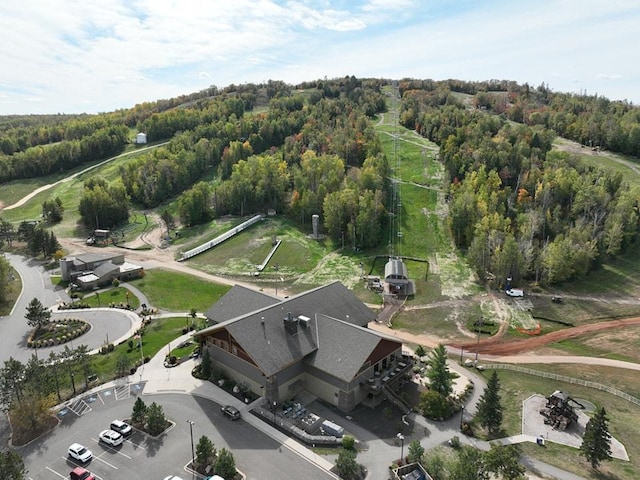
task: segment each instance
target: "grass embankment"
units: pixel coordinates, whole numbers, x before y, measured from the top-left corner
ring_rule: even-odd
[[[5,302],[0,303],[0,316],[4,316],[10,313],[19,297],[22,290],[22,280],[15,270],[11,269],[10,272],[10,280],[4,293],[5,297]]]

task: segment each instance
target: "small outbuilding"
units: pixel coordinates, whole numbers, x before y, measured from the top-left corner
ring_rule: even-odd
[[[135,143],[138,144],[146,144],[147,142],[147,134],[142,132],[141,132],[136,135]]]
[[[389,259],[385,266],[385,272],[384,281],[386,284],[389,292],[399,295],[406,296],[415,294],[415,283],[408,278],[408,272],[406,266],[401,258],[389,258]]]

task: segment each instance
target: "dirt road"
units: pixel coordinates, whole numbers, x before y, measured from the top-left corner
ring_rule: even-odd
[[[591,333],[617,329],[634,325],[640,325],[640,317],[618,320],[614,320],[575,327],[570,328],[553,332],[540,336],[514,341],[507,341],[498,337],[494,337],[480,341],[479,345],[474,342],[462,344],[453,344],[452,347],[457,348],[463,346],[465,351],[470,352],[487,353],[493,355],[515,355],[524,352],[531,352],[544,346],[551,343]]]

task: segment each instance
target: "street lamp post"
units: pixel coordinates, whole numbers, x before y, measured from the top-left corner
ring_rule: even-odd
[[[142,381],[142,376],[144,368],[143,344],[142,331],[140,331],[139,336],[138,344],[140,349],[141,358],[140,375],[140,380],[139,382],[141,387]]]
[[[76,394],[76,390],[74,378],[75,375],[74,372],[71,372],[70,374],[72,386],[73,392],[74,397]]]
[[[464,410],[465,408],[463,404],[461,407],[460,424],[460,428],[461,432],[463,428],[463,422]]]
[[[190,427],[191,447],[192,457],[191,466],[192,474],[192,478],[194,478],[195,472],[195,454],[194,450],[193,431],[193,426],[195,422],[188,420],[188,421]]]
[[[401,453],[400,462],[402,465],[403,461],[403,454],[404,440],[405,438],[403,434],[399,433],[398,432],[397,437],[401,444]]]
[[[278,271],[279,267],[278,264],[275,264],[273,268],[274,268],[276,275],[275,293],[276,298],[278,294]]]
[[[273,406],[273,410],[274,424],[276,424],[276,412],[277,402],[275,401],[273,401],[272,406]]]

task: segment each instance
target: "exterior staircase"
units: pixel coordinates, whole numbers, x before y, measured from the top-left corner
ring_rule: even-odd
[[[382,389],[382,392],[389,401],[390,401],[397,407],[406,415],[412,411],[412,407],[410,406],[398,395],[385,384]]]

